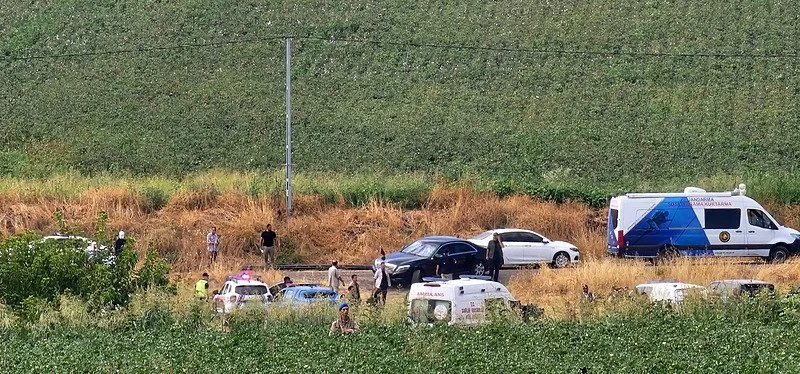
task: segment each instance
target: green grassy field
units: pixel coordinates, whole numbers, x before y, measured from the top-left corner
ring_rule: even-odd
[[[274,36],[294,35],[294,160],[298,172],[371,175],[422,174],[453,180],[472,179],[491,185],[500,192],[519,191],[550,197],[554,187],[579,195],[626,188],[661,188],[718,181],[772,183],[768,197],[800,202],[797,137],[800,72],[796,40],[800,39],[795,17],[800,8],[796,2],[714,2],[706,4],[632,3],[597,1],[576,5],[521,2],[436,3],[290,2],[157,1],[31,2],[11,0],[0,6],[0,96],[7,98],[0,105],[0,176],[38,177],[67,172],[182,176],[191,171],[219,168],[245,171],[277,169],[284,161],[284,98],[283,43]],[[92,55],[97,52],[220,42],[211,46]],[[330,38],[380,40],[399,44],[334,41]],[[409,44],[477,46],[481,48],[449,48]],[[28,59],[24,57],[66,54],[72,57]],[[602,51],[607,53],[567,53],[563,51]]]
[[[4,342],[0,347],[0,370],[7,372],[57,372],[79,370],[98,372],[162,373],[224,371],[251,371],[275,373],[394,373],[399,371],[435,373],[465,372],[518,373],[578,373],[583,366],[591,373],[702,373],[717,372],[764,373],[795,372],[800,365],[800,346],[796,337],[800,332],[796,326],[719,319],[699,320],[691,316],[655,315],[614,317],[586,323],[546,321],[523,326],[500,324],[476,328],[412,328],[401,325],[366,325],[358,335],[347,337],[327,337],[327,321],[279,323],[245,323],[234,325],[230,332],[182,327],[130,327],[123,329],[69,328],[42,331],[23,329],[3,330]]]

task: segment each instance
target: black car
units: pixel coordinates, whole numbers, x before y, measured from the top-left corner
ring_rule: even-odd
[[[455,277],[465,274],[482,275],[486,274],[485,249],[461,238],[445,236],[432,236],[419,239],[407,245],[397,252],[385,255],[386,268],[393,285],[404,286],[419,282],[426,276],[435,276],[437,264],[441,266],[444,274],[451,274]],[[378,258],[373,265],[373,271],[377,271],[379,265],[382,259]]]

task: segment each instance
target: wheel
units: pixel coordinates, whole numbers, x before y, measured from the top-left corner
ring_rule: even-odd
[[[486,266],[483,262],[479,262],[475,265],[473,273],[478,276],[482,276],[486,274]]]
[[[668,247],[660,249],[654,261],[654,265],[666,264],[675,260],[679,255],[677,251],[674,248]]]
[[[559,252],[554,255],[552,266],[555,268],[563,268],[570,264],[570,259],[569,255],[565,252]]]
[[[787,249],[782,246],[776,246],[771,250],[769,258],[769,262],[773,264],[779,264],[783,263],[787,260],[789,255]]]
[[[421,270],[417,269],[412,274],[411,279],[411,283],[419,283],[421,280]]]

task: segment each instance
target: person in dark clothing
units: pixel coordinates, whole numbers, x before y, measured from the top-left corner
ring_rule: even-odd
[[[445,248],[445,251],[443,252],[436,265],[436,275],[443,278],[445,274],[452,274],[453,262],[449,254],[449,249]]]
[[[125,236],[125,232],[123,231],[119,231],[117,238],[115,241],[114,246],[114,255],[117,256],[121,251],[126,242]]]
[[[503,246],[498,234],[494,232],[493,238],[488,244],[487,248],[486,259],[488,269],[493,281],[499,281],[499,273],[500,269],[504,263],[503,254]]]
[[[275,249],[275,244],[277,236],[275,232],[272,229],[271,224],[268,224],[265,231],[262,232],[260,238],[260,248],[262,252],[264,263],[265,269],[274,266],[276,250]]]

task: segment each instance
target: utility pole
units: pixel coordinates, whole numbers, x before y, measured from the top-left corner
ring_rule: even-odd
[[[286,199],[287,217],[291,216],[292,208],[292,150],[291,146],[292,134],[292,112],[291,105],[292,101],[291,96],[291,60],[292,38],[288,36],[285,40],[286,56],[286,75],[285,79],[286,99],[286,180]]]

